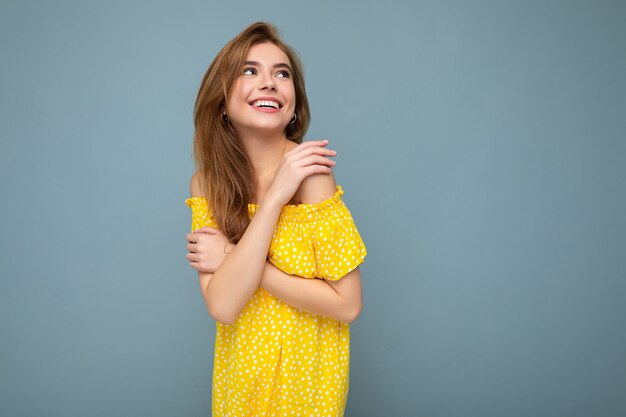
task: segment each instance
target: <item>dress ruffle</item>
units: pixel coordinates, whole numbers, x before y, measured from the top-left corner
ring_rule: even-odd
[[[335,193],[327,199],[317,203],[306,203],[294,205],[287,205],[282,208],[268,253],[270,262],[286,273],[306,278],[319,278],[337,281],[362,263],[367,253],[366,248],[353,220],[352,216],[341,197],[344,193],[341,186],[337,184]],[[192,210],[192,231],[205,226],[216,227],[215,221],[211,215],[204,197],[193,197],[184,201]],[[260,206],[254,204],[248,204],[250,217],[254,216]]]

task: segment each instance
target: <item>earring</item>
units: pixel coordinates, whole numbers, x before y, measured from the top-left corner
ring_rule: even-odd
[[[224,123],[229,123],[229,119],[227,114],[225,112],[221,114],[221,117]]]
[[[297,118],[297,115],[294,113],[290,122],[288,123],[290,124],[294,124]]]

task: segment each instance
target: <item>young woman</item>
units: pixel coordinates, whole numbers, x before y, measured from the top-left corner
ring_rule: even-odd
[[[213,416],[343,416],[349,387],[349,327],[361,312],[362,297],[359,265],[366,255],[366,249],[350,213],[341,198],[343,191],[335,182],[332,172],[334,151],[329,149],[327,141],[303,141],[310,117],[300,60],[291,48],[282,42],[273,26],[266,23],[256,23],[249,26],[219,52],[205,75],[196,100],[194,112],[195,124],[194,153],[197,169],[191,180],[191,197],[185,201],[192,210],[192,233],[187,235],[190,266],[198,271],[200,286],[209,314],[217,321],[212,398]]]

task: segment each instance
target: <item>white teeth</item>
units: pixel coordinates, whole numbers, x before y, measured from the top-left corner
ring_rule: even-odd
[[[279,108],[279,104],[277,102],[265,100],[259,100],[252,103],[252,105],[256,107],[270,107],[278,109]]]

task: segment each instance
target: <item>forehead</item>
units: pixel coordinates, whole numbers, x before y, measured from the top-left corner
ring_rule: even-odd
[[[253,45],[249,50],[246,56],[246,61],[255,61],[261,63],[259,64],[272,65],[282,63],[292,65],[287,55],[276,45],[270,42],[266,42],[259,44]]]

